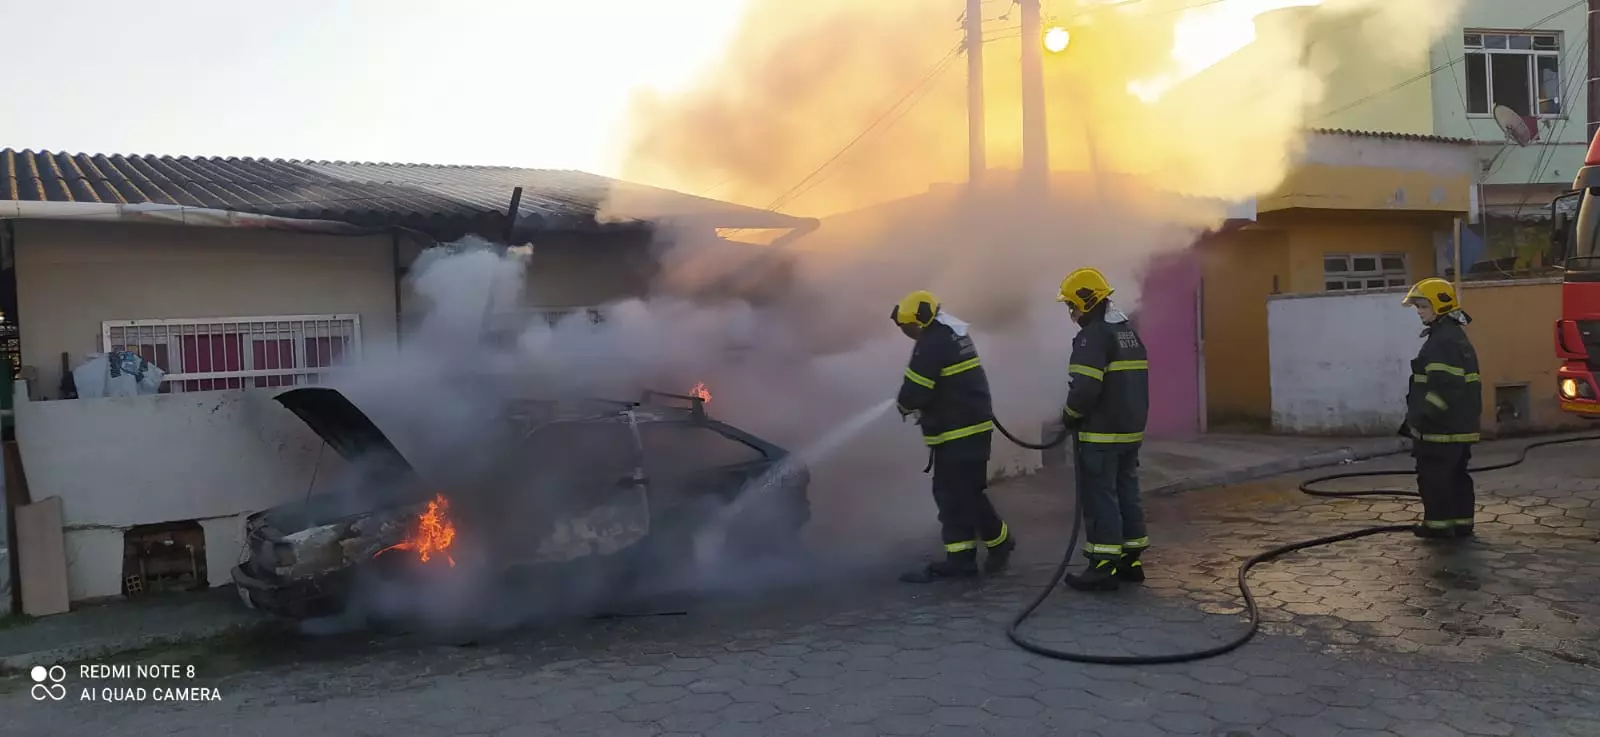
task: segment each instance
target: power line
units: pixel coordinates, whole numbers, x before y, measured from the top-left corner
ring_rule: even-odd
[[[826,171],[880,127],[885,130],[894,125],[919,103],[933,79],[943,72],[959,54],[964,44],[959,43],[935,62],[916,84],[839,150],[806,176],[775,199],[766,209],[775,211],[807,193],[831,175]],[[1389,87],[1369,94],[1319,116],[1318,121],[1335,115],[1428,78],[1446,69],[1451,69],[1466,58],[1462,55]],[[1586,0],[1579,0],[1548,15],[1520,30],[1533,31],[1553,19],[1586,4]],[[1019,26],[989,31],[981,41],[984,44],[1016,36],[1011,31],[1021,31]],[[1200,0],[1182,7],[1160,12],[1173,13],[1218,4],[1228,0]],[[1085,11],[1072,18],[1081,18],[1094,11]],[[1129,0],[1124,6],[1149,0]]]
[[[1523,194],[1513,218],[1518,220],[1531,195],[1531,187],[1540,180],[1554,158],[1555,151],[1567,126],[1571,120],[1572,115],[1567,115],[1560,123],[1552,127],[1552,138],[1542,145],[1529,177],[1524,186]],[[1576,90],[1576,82],[1581,77],[1577,74],[1580,63],[1586,61],[1585,52],[1589,49],[1586,37],[1580,44],[1578,53],[1574,55],[1568,76],[1560,92],[1560,104],[1565,105]]]
[[[1429,70],[1381,90],[1373,92],[1335,109],[1323,113],[1316,119],[1319,121],[1362,105],[1372,100],[1402,89],[1412,84],[1429,78],[1446,69],[1453,69],[1454,65],[1464,59],[1467,55],[1463,54]],[[1523,32],[1536,30],[1551,20],[1586,4],[1586,0],[1579,0],[1550,14],[1519,30]]]
[[[805,177],[776,198],[766,209],[775,211],[820,182],[818,178],[829,168],[904,107],[907,112],[919,101],[925,88],[957,58],[964,44],[958,43],[933,63],[921,79],[900,98],[840,149]],[[895,121],[904,115],[903,111]]]
[[[909,100],[908,104],[902,106],[896,114],[885,122],[883,130],[888,130],[895,125],[911,111],[932,88],[932,84],[926,84]],[[787,202],[791,202],[803,196],[827,178],[827,174],[816,179],[795,193]],[[956,57],[950,56],[943,60],[940,65],[929,79],[930,82],[951,65]]]
[[[1406,79],[1388,87],[1367,94],[1341,106],[1319,114],[1315,120],[1320,121],[1365,104],[1373,100],[1427,79],[1445,70],[1451,70],[1454,79],[1453,71],[1455,66],[1466,58],[1465,54],[1455,57],[1422,73]],[[1586,5],[1586,0],[1577,0],[1570,4],[1547,15],[1519,30],[1523,32],[1537,30],[1548,22],[1575,9]],[[1175,13],[1225,2],[1228,0],[1200,0],[1185,6],[1161,12],[1166,13]],[[1000,29],[1001,35],[983,38],[985,43],[1014,37],[1019,34],[1004,33],[1014,28]],[[1085,17],[1095,11],[1085,11],[1073,16],[1073,20]],[[1123,6],[1147,1],[1149,0],[1128,0]],[[1020,32],[1020,26],[1014,27]]]
[[[1454,72],[1455,63],[1451,64],[1451,79],[1458,93],[1458,97],[1462,103],[1465,119],[1473,137],[1477,138],[1476,127],[1476,119],[1466,116],[1465,113],[1470,107],[1461,84],[1461,80]]]

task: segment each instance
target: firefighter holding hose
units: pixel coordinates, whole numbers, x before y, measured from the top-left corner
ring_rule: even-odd
[[[1418,486],[1424,507],[1423,522],[1413,530],[1419,538],[1444,539],[1472,537],[1474,529],[1475,503],[1474,484],[1468,469],[1472,445],[1478,442],[1482,399],[1477,355],[1463,327],[1472,320],[1461,310],[1454,287],[1445,279],[1429,278],[1418,282],[1406,294],[1404,304],[1415,308],[1425,327],[1421,335],[1426,339],[1412,365],[1412,377],[1407,398],[1407,415],[1399,433],[1414,439],[1413,450]]]
[[[983,570],[991,575],[1005,570],[1017,542],[986,494],[988,464],[994,425],[989,384],[967,324],[942,310],[939,301],[927,291],[912,291],[891,310],[892,321],[915,343],[896,402],[902,418],[915,415],[931,455],[932,485],[945,552],[944,558],[901,576],[903,582],[918,583],[975,576],[978,571],[977,553],[980,544],[988,550]]]
[[[1082,574],[1068,574],[1063,581],[1078,591],[1105,591],[1117,589],[1121,582],[1141,582],[1146,579],[1141,555],[1148,545],[1138,479],[1139,455],[1148,414],[1148,369],[1146,348],[1126,316],[1108,300],[1114,290],[1100,271],[1086,267],[1070,273],[1061,283],[1057,301],[1066,304],[1079,327],[1069,362],[1070,389],[1063,416],[1066,431],[1076,433],[1076,465],[1083,516],[1087,529],[1085,553],[1090,565]]]

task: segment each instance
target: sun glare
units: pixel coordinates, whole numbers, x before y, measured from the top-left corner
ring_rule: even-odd
[[[1146,103],[1154,102],[1173,87],[1215,65],[1256,40],[1255,20],[1260,14],[1291,7],[1313,7],[1322,5],[1324,0],[1232,0],[1228,2],[1213,3],[1183,11],[1175,26],[1168,71],[1150,78],[1129,82],[1128,91]]]
[[[1059,27],[1051,27],[1046,32],[1043,39],[1046,50],[1052,53],[1059,53],[1063,51],[1068,47],[1070,40],[1070,34],[1065,28]]]

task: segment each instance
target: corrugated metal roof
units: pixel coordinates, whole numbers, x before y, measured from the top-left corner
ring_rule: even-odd
[[[1331,128],[1313,128],[1310,132],[1323,134],[1411,141],[1456,144],[1475,144],[1474,140],[1466,138],[1445,137],[1445,136],[1379,131],[1371,131]]]
[[[524,187],[518,222],[519,230],[585,230],[609,227],[595,218],[602,208],[622,207],[615,219],[624,226],[682,216],[705,217],[727,227],[794,227],[802,220],[781,214],[626,182],[578,171],[475,166],[309,161],[273,159],[137,155],[133,156],[16,150],[0,149],[0,200],[178,205],[301,219],[331,220],[376,227],[407,225],[446,238],[503,222],[514,187]]]

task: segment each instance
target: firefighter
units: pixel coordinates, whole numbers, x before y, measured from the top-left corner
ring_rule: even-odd
[[[1464,538],[1473,536],[1475,508],[1474,484],[1468,469],[1472,445],[1478,442],[1482,397],[1477,356],[1464,328],[1472,319],[1459,308],[1455,288],[1445,279],[1430,278],[1417,282],[1405,295],[1404,303],[1415,308],[1425,327],[1421,333],[1425,340],[1416,358],[1411,362],[1412,374],[1407,400],[1407,414],[1399,432],[1412,438],[1418,485],[1424,508],[1422,523],[1413,530],[1418,537],[1433,539]]]
[[[946,557],[900,577],[903,582],[918,583],[977,575],[978,545],[987,549],[984,571],[995,575],[1006,568],[1017,541],[986,495],[988,464],[994,427],[990,391],[968,324],[942,311],[939,301],[927,291],[914,291],[892,308],[891,319],[915,343],[896,402],[903,419],[914,415],[929,449],[932,486]]]
[[[1114,290],[1099,270],[1084,268],[1072,272],[1063,280],[1056,300],[1066,304],[1080,329],[1074,341],[1069,366],[1070,389],[1062,417],[1067,430],[1076,433],[1078,457],[1074,459],[1081,491],[1081,506],[1087,529],[1085,553],[1090,565],[1082,574],[1065,576],[1064,581],[1079,591],[1104,591],[1118,589],[1120,582],[1143,582],[1145,575],[1141,554],[1149,546],[1138,481],[1139,454],[1148,413],[1148,378],[1146,349],[1125,315],[1108,300]]]

